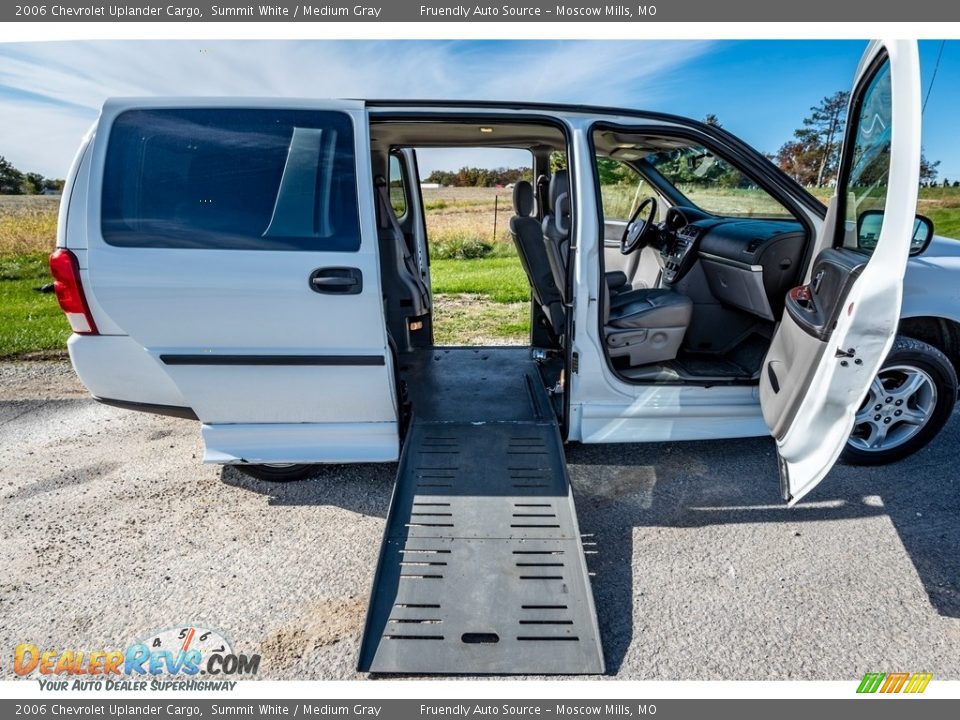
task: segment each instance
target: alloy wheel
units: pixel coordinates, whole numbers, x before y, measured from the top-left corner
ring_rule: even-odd
[[[896,365],[882,369],[871,385],[868,395],[856,416],[853,432],[848,442],[851,446],[863,451],[874,452],[888,450],[904,443],[917,434],[928,422],[937,404],[937,388],[931,376],[919,368],[909,365]]]

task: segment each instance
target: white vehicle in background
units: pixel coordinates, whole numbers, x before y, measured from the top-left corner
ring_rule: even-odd
[[[75,332],[68,345],[77,374],[97,399],[121,407],[198,418],[209,462],[234,464],[266,480],[302,477],[317,463],[394,461],[400,457],[407,420],[457,399],[442,394],[466,380],[452,367],[447,385],[417,376],[434,353],[429,248],[416,163],[417,147],[505,147],[529,149],[536,183],[516,183],[512,231],[532,288],[530,353],[497,356],[535,372],[563,441],[598,443],[697,440],[773,434],[779,447],[783,497],[793,504],[819,483],[842,452],[853,462],[876,463],[898,459],[924,446],[947,421],[956,398],[960,340],[957,242],[933,237],[930,221],[915,217],[920,153],[919,74],[915,42],[872,43],[858,68],[836,196],[827,209],[761,155],[722,129],[670,115],[580,106],[462,102],[161,98],[109,100],[77,157],[65,190],[53,268],[58,296]],[[630,218],[618,217],[606,205],[597,170],[599,160],[624,165],[645,191]],[[683,177],[704,184],[722,175],[765,209],[711,207],[684,193]],[[401,213],[391,204],[387,188],[404,193]],[[550,158],[563,154],[569,169],[551,172]],[[493,396],[507,386],[471,381]]]

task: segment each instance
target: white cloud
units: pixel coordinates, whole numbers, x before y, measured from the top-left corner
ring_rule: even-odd
[[[706,42],[591,42],[569,41],[530,42],[298,41],[101,41],[15,44],[0,45],[0,152],[21,168],[62,177],[82,135],[106,97],[121,95],[212,95],[532,100],[640,106],[644,96],[671,94],[676,83],[668,81],[672,72],[710,49]]]

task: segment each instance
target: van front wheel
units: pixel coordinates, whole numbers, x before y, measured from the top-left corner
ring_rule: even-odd
[[[242,464],[234,466],[240,471],[259,480],[271,482],[286,482],[304,479],[314,471],[316,466],[309,464]]]
[[[841,457],[848,463],[856,465],[879,465],[893,462],[906,457],[927,445],[949,420],[957,397],[957,374],[949,359],[938,349],[924,342],[906,337],[898,337],[888,357],[872,384],[867,396],[857,414],[854,428]]]

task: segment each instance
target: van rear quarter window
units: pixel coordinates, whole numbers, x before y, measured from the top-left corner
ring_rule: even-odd
[[[104,170],[101,229],[104,240],[110,245],[131,247],[352,252],[359,250],[360,238],[352,122],[349,116],[338,111],[228,109],[158,109],[125,111],[116,118],[111,129]]]

